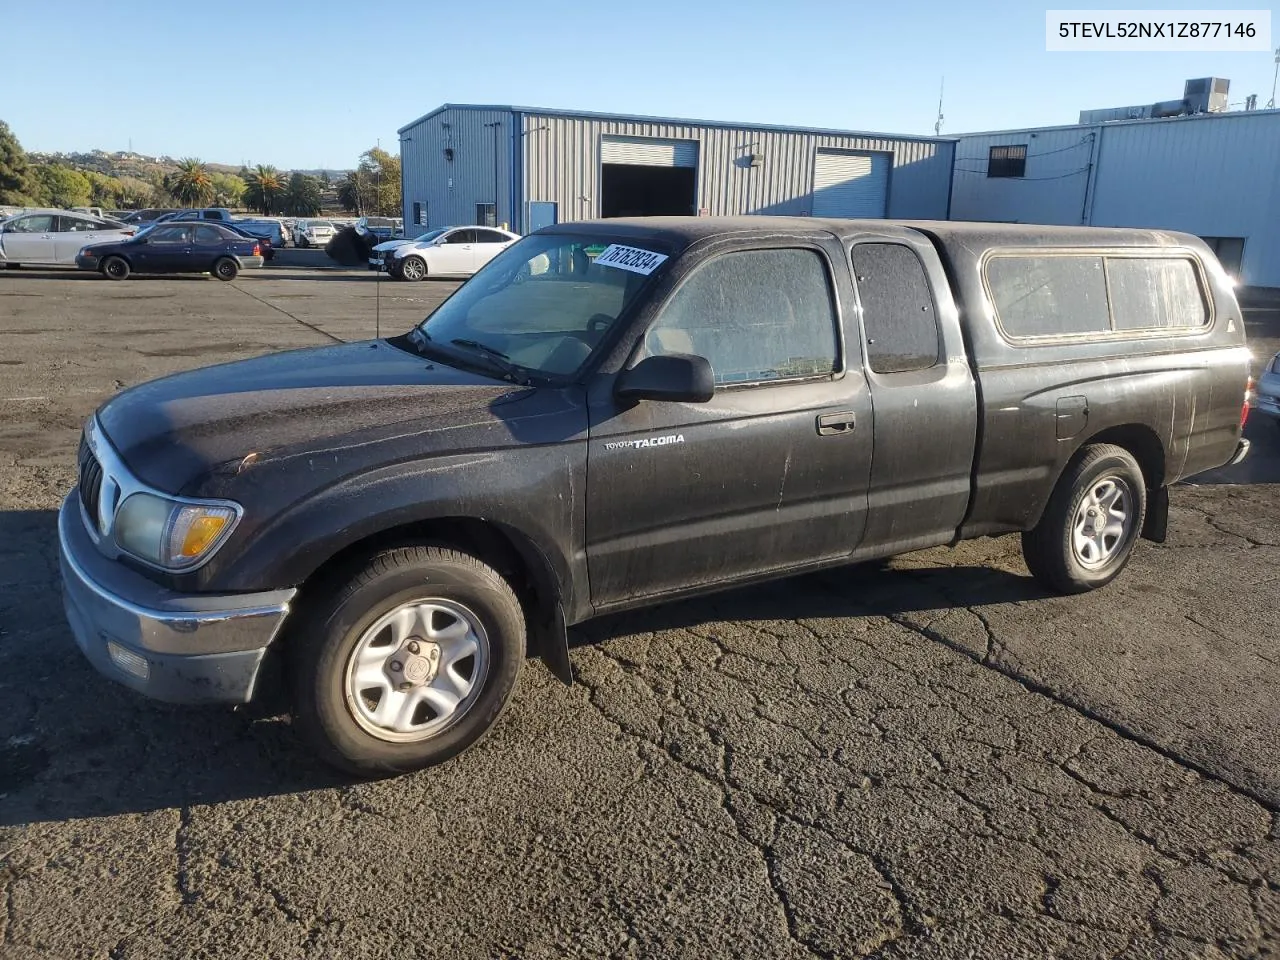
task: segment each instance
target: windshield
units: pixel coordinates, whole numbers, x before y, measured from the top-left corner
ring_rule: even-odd
[[[570,376],[580,368],[668,257],[651,246],[644,250],[612,244],[605,238],[552,235],[529,236],[506,248],[420,325],[432,348],[502,358],[530,373],[558,377]],[[608,263],[596,261],[609,249]],[[619,253],[627,249],[635,252],[631,257]]]
[[[417,243],[428,242],[437,238],[446,233],[445,229],[436,229],[423,234],[415,238],[413,242]]]

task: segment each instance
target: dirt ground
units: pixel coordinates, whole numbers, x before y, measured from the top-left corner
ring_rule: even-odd
[[[731,957],[1251,957],[1280,955],[1280,666],[1276,604],[1280,564],[1280,427],[1254,420],[1250,462],[1175,488],[1169,543],[1141,545],[1124,577],[1100,593],[1050,598],[1031,584],[1012,537],[901,556],[886,567],[832,572],[602,620],[572,632],[578,683],[567,689],[531,660],[495,734],[455,762],[378,784],[344,781],[310,758],[282,718],[153,704],[97,675],[76,650],[61,615],[53,511],[74,482],[74,452],[83,419],[116,390],[173,371],[288,348],[373,336],[406,329],[454,289],[452,283],[380,284],[367,272],[273,266],[226,285],[210,278],[139,279],[117,284],[63,270],[0,272],[0,957]],[[1280,315],[1247,314],[1256,359],[1280,349]]]

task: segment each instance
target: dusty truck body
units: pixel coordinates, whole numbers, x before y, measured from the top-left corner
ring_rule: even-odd
[[[570,681],[566,628],[601,613],[978,536],[1020,532],[1031,573],[1063,593],[1102,587],[1121,571],[1140,535],[1163,540],[1170,483],[1245,456],[1241,427],[1249,357],[1231,284],[1200,240],[1167,232],[918,222],[697,218],[562,224],[523,239],[498,256],[412,332],[395,338],[278,354],[171,376],[116,395],[86,424],[78,483],[58,518],[67,613],[80,647],[101,671],[151,696],[178,701],[244,702],[283,682],[300,732],[332,763],[368,776],[413,769],[450,757],[482,736],[503,708],[527,652]]]

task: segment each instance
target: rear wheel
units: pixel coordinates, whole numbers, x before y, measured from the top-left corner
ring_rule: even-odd
[[[426,277],[428,272],[426,262],[420,257],[415,255],[403,258],[400,262],[399,272],[398,276],[402,279],[409,281],[421,281]]]
[[[1062,593],[1079,593],[1101,587],[1113,580],[1127,564],[1144,522],[1146,509],[1146,483],[1136,459],[1125,449],[1111,444],[1095,444],[1084,447],[1070,464],[1055,489],[1038,525],[1022,535],[1023,555],[1032,575],[1047,587]]]
[[[418,769],[447,760],[481,739],[499,717],[509,698],[525,654],[525,617],[513,590],[497,572],[470,555],[440,546],[415,546],[381,552],[313,594],[314,609],[308,610],[290,633],[290,675],[296,728],[328,763],[359,776],[385,776]]]
[[[217,260],[213,267],[213,271],[214,276],[223,281],[229,281],[235,279],[239,271],[239,267],[235,260],[227,257],[224,257]]]
[[[108,256],[102,263],[100,269],[103,275],[110,280],[121,281],[126,279],[130,273],[130,267],[127,261],[118,256]]]

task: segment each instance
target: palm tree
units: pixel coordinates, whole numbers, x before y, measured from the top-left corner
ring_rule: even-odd
[[[184,158],[178,163],[177,170],[170,175],[168,187],[177,200],[189,206],[202,206],[212,198],[214,191],[213,181],[203,162],[194,158]]]
[[[254,170],[245,176],[247,186],[243,196],[243,203],[263,215],[269,215],[279,207],[286,184],[285,178],[275,167],[268,165],[257,165]]]
[[[322,199],[319,184],[315,178],[295,172],[290,177],[284,198],[284,211],[294,216],[309,216],[319,213]]]

